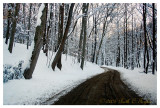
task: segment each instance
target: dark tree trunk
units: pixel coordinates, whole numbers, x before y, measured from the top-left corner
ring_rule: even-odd
[[[137,68],[140,68],[140,60],[139,62],[140,58],[140,46],[141,48],[140,43],[141,38],[141,34],[140,32],[140,37],[138,38],[136,33],[137,44],[136,42],[137,46],[137,55],[136,60],[137,64]]]
[[[10,29],[11,19],[11,9],[9,9],[8,12],[8,16],[7,23],[8,23],[7,27],[6,38],[5,43],[8,44],[8,41],[10,33],[9,34]],[[10,4],[7,6],[10,7]]]
[[[42,15],[40,19],[41,19],[41,25],[37,26],[36,29],[34,40],[34,48],[32,52],[32,55],[30,59],[30,67],[25,69],[24,71],[24,75],[23,73],[25,79],[31,79],[32,77],[33,72],[36,66],[37,61],[39,56],[40,51],[42,47],[43,42],[42,38],[43,40],[42,36],[43,38],[45,30],[46,19],[47,21],[46,16],[47,13],[46,12],[48,4],[45,4],[45,7],[43,11],[42,10]]]
[[[126,38],[128,37],[127,34],[128,36],[127,29],[128,29],[127,24],[127,5],[125,3],[125,18],[126,16],[125,21],[125,30],[126,28],[125,33],[125,68],[128,68],[128,64],[127,60],[128,62],[127,58],[128,60],[127,55],[127,51],[128,53],[127,48],[128,44],[127,43],[128,39]]]
[[[58,25],[56,21],[58,21],[57,8],[57,4],[55,2],[55,12],[54,10],[55,16],[54,14],[55,20],[54,32],[54,36],[57,37],[57,25]],[[56,52],[58,48],[57,49],[58,45],[56,41],[54,45],[55,47],[55,52]],[[55,42],[55,37],[54,40]]]
[[[67,54],[66,55],[67,58],[68,50],[68,35],[67,38],[64,48],[63,54]],[[69,4],[64,4],[64,16],[68,16],[68,14]],[[62,18],[64,19],[64,23],[63,27],[65,27],[67,23],[67,17]],[[73,20],[73,22],[74,22],[74,21]],[[74,29],[74,28],[73,27],[73,29]]]
[[[12,52],[13,46],[15,33],[16,32],[16,28],[17,18],[19,14],[20,7],[20,3],[16,3],[15,11],[14,16],[13,20],[14,19],[13,21],[12,28],[10,41],[8,49],[11,54]]]
[[[68,32],[70,27],[72,16],[74,5],[74,3],[72,3],[70,7],[68,18],[67,23],[63,37],[60,45],[58,50],[52,63],[52,69],[55,70],[55,67],[58,62],[59,59],[63,51],[66,39],[67,39]]]
[[[50,38],[51,30],[52,23],[53,17],[52,7],[53,5],[51,3],[50,11],[51,9],[50,13],[49,24],[47,30],[46,43],[45,49],[44,52],[46,55],[47,57],[48,55],[48,51]]]
[[[94,27],[95,25],[94,30],[95,28],[95,34],[94,43],[94,47],[93,56],[92,63],[96,62],[95,61],[96,48],[97,44],[97,28],[96,19],[96,15],[94,21],[95,22]]]
[[[31,16],[32,3],[30,3],[30,8],[28,21],[28,30],[30,30],[31,22],[30,24]],[[27,44],[27,50],[29,47],[29,37],[30,39],[29,35],[29,31],[28,31]]]
[[[45,28],[43,38],[43,44],[42,49],[45,54],[45,48],[46,42],[47,30],[47,21],[48,9],[48,4],[45,6],[47,7],[45,11],[46,11],[46,17],[45,15],[46,18],[45,23],[46,21],[45,26]]]
[[[116,57],[117,55],[116,60],[116,67],[119,67],[120,63],[120,42],[118,41],[120,41],[119,37],[120,39],[119,28],[119,21],[118,20],[119,20],[117,16],[117,27],[118,31],[117,30],[118,40],[117,50],[117,54]],[[118,8],[117,9],[117,13],[119,13]]]
[[[23,3],[23,19],[24,29],[25,27],[25,19],[26,15],[25,10],[26,3]]]
[[[147,34],[146,27],[146,3],[143,3],[143,19],[144,33],[144,71],[147,75],[148,69],[149,59],[149,55],[147,49],[148,51],[147,46],[147,37],[146,32]],[[147,65],[146,62],[146,55],[147,57]]]
[[[153,6],[152,10],[153,16],[153,43],[152,41],[153,45],[153,56],[152,69],[152,74],[155,74],[155,68],[156,56],[156,52],[155,41],[156,43],[155,38],[155,31],[156,33],[155,26],[156,26],[155,21],[155,3],[152,3],[152,8]]]
[[[143,63],[144,67],[144,71],[145,73],[145,69],[146,59],[146,46],[145,48],[146,42],[146,24],[144,23],[146,23],[145,19],[146,21],[145,10],[145,4],[143,4],[143,20],[144,34],[144,44],[145,42],[144,47],[144,65]]]
[[[146,48],[147,50],[146,46],[147,48],[146,44],[147,46],[146,33],[146,5],[147,4],[143,3],[143,23],[144,37],[144,64],[143,62],[144,67],[144,71],[147,75],[146,70]]]
[[[10,19],[8,17],[8,21],[7,30],[5,43],[8,44],[9,35],[10,27]]]
[[[59,29],[59,36],[60,34],[58,41],[58,45],[59,47],[63,36],[63,27],[64,21],[63,23],[64,19],[64,3],[62,3],[62,5],[60,7],[60,17],[59,22],[60,20]],[[61,52],[61,54],[58,61],[57,66],[61,71],[62,65],[61,60],[62,54]]]
[[[87,26],[86,28],[87,24],[87,15],[89,3],[83,3],[83,9],[84,17],[83,15],[84,19],[84,28],[83,26],[84,30],[83,45],[82,53],[81,62],[81,66],[80,66],[83,71],[85,57],[86,53],[85,55],[86,51],[85,49],[86,47],[86,36],[87,30],[86,32]]]
[[[82,19],[82,26],[81,30],[79,43],[78,56],[78,61],[80,64],[80,59],[81,55],[80,57],[82,50],[82,45],[83,35],[84,27],[83,29],[84,25],[84,16]]]
[[[133,71],[134,67],[134,43],[133,34],[134,30],[133,25],[133,7],[132,10],[132,53],[130,54],[132,54],[131,58],[132,56],[131,61],[131,68]]]
[[[124,52],[123,56],[124,54],[123,59],[124,59],[123,62],[123,66],[125,69],[126,65],[126,60],[125,53],[126,55],[125,50],[126,50],[125,47],[125,43],[126,45],[125,41],[126,43],[125,38],[125,17],[124,20],[124,47],[123,45],[124,49],[124,50],[123,54]]]

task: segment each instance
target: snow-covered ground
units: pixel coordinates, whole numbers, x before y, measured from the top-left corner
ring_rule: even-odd
[[[52,103],[62,95],[66,94],[68,92],[73,88],[87,79],[95,75],[102,73],[104,70],[102,69],[98,66],[94,64],[87,62],[86,63],[83,72],[80,68],[80,64],[78,64],[76,59],[73,57],[69,56],[68,55],[66,60],[66,55],[62,55],[62,69],[61,71],[56,68],[54,72],[51,67],[48,68],[48,64],[47,59],[44,53],[41,51],[36,67],[31,80],[20,79],[19,81],[18,79],[10,80],[4,84],[3,82],[3,104],[5,105],[34,104],[48,104]],[[142,73],[144,69],[139,69],[135,68],[134,70],[129,70],[125,69],[122,67],[116,67],[106,66],[109,68],[115,69],[121,72],[121,77],[127,84],[128,85],[140,95],[146,98],[146,99],[150,99],[153,103],[156,103],[157,99],[157,74],[155,75],[150,74],[152,73],[146,74]],[[28,61],[29,57],[30,57],[31,51],[26,49],[26,45],[16,43],[12,54],[10,54],[8,50],[8,46],[3,42],[3,64],[8,64],[13,66],[18,65],[19,61],[21,60]],[[53,97],[54,95],[54,99],[46,100]],[[22,67],[25,67],[26,62],[25,62]],[[47,103],[43,103],[46,102],[47,101]]]
[[[125,69],[122,67],[105,66],[104,66],[102,67],[106,67],[117,70],[121,73],[121,77],[124,82],[130,87],[131,87],[131,89],[138,93],[138,94],[148,100],[149,99],[152,103],[153,104],[157,103],[157,73],[154,75],[150,73],[147,74],[143,73],[143,69],[136,68],[133,70]]]
[[[80,68],[80,64],[78,64],[74,57],[69,56],[68,55],[66,60],[66,55],[62,55],[62,68],[61,72],[60,70],[56,68],[54,72],[50,66],[48,69],[47,58],[43,52],[41,50],[40,54],[35,70],[33,74],[32,79],[28,80],[23,79],[19,79],[9,80],[8,82],[4,83],[3,84],[3,104],[6,105],[12,105],[33,104],[46,104],[45,101],[54,96],[55,96],[56,99],[47,102],[53,102],[62,95],[63,95],[69,91],[74,87],[81,83],[87,79],[93,76],[101,73],[105,71],[98,66],[94,64],[87,62],[86,61],[85,66],[83,72]],[[17,65],[20,60],[28,61],[29,53],[30,55],[30,50],[27,50],[25,45],[20,44],[16,43],[12,54],[10,54],[8,50],[8,46],[3,42],[3,64],[8,64],[13,66]],[[23,63],[26,64],[28,63]]]

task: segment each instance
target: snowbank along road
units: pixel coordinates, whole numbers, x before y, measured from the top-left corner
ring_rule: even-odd
[[[120,74],[118,71],[106,68],[102,68],[106,71],[103,73],[98,75],[93,77],[94,78],[89,79],[72,90],[67,94],[63,96],[57,101],[53,104],[56,105],[146,105],[150,104],[150,102],[149,100],[145,100],[141,97],[139,96],[133,91],[129,88],[124,83],[120,78]]]

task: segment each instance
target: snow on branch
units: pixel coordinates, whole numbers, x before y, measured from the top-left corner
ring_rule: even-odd
[[[42,11],[43,11],[45,6],[44,3],[42,3],[39,9],[39,13],[38,13],[36,26],[40,26],[41,22],[41,19],[40,19],[42,15]]]

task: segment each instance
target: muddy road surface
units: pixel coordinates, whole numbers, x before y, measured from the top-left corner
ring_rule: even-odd
[[[129,88],[124,83],[120,78],[120,74],[118,71],[110,69],[104,68],[105,72],[85,81],[77,87],[72,90],[67,94],[63,96],[57,101],[52,105],[146,105],[150,103],[150,101],[149,100],[145,100],[141,97],[139,96],[133,91]]]

